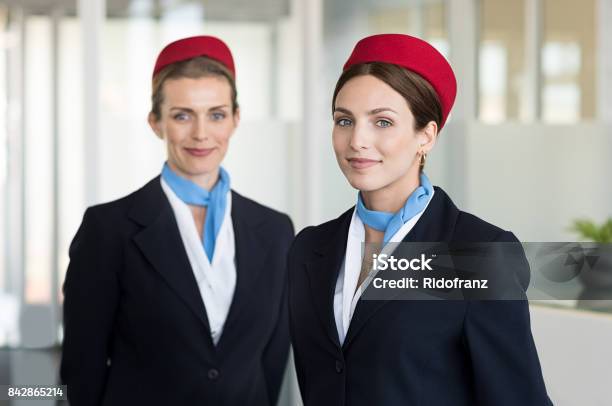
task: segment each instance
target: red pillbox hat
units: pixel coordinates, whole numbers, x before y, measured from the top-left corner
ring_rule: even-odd
[[[345,71],[355,64],[371,62],[380,62],[398,65],[418,74],[430,83],[437,94],[442,108],[442,121],[439,129],[443,127],[456,97],[457,85],[453,70],[443,55],[427,42],[418,38],[402,34],[378,34],[361,39],[356,45],[352,53],[342,69]]]
[[[221,63],[227,67],[235,78],[235,70],[233,58],[229,48],[221,39],[211,36],[195,36],[177,40],[164,47],[158,56],[155,65],[153,73],[153,77],[167,65],[200,56],[205,56],[215,60]]]

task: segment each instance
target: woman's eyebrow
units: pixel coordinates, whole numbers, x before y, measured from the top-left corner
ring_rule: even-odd
[[[398,113],[394,110],[388,107],[380,107],[382,108],[377,108],[370,111],[368,114],[371,115],[377,114],[385,111],[389,111],[394,113],[396,114]]]
[[[191,113],[195,113],[195,110],[191,109],[193,108],[177,106],[174,106],[169,109],[171,110],[179,110]],[[208,111],[213,110],[219,110],[224,108],[228,108],[229,106],[225,104],[222,105],[214,106],[207,109]]]
[[[170,111],[177,110],[183,112],[189,113],[191,114],[195,114],[195,111],[192,109],[188,107],[174,106],[170,108]]]
[[[214,110],[219,109],[228,108],[230,107],[226,104],[224,104],[222,105],[214,106],[209,108],[208,110]]]
[[[382,112],[389,111],[398,114],[396,111],[388,107],[379,107],[381,108],[376,108],[369,111],[367,115],[374,115]],[[338,112],[343,113],[348,115],[352,115],[351,111],[345,108],[341,107],[336,107],[333,113]]]
[[[334,113],[339,112],[339,113],[343,113],[348,115],[352,115],[352,112],[349,110],[345,108],[341,107],[337,107],[334,109]]]

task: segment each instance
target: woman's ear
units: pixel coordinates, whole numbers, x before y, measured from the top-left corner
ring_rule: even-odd
[[[151,128],[156,135],[161,139],[163,139],[163,135],[160,128],[159,121],[153,112],[149,112],[148,117],[148,122]]]
[[[438,130],[438,126],[435,121],[430,121],[419,133],[419,141],[422,149],[425,153],[429,153],[433,148],[437,140]]]

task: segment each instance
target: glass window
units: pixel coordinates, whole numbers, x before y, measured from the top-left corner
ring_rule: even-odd
[[[542,0],[544,5],[543,26],[542,61],[542,119],[547,122],[554,123],[570,123],[593,118],[596,110],[595,105],[596,100],[595,83],[596,72],[595,59],[596,46],[595,39],[595,0],[587,0],[579,2],[568,0]]]
[[[18,57],[19,45],[19,17],[11,15],[7,6],[0,5],[0,93],[0,258],[0,317],[0,346],[17,345],[19,341],[18,323],[19,319],[19,305],[21,301],[22,279],[21,228],[21,191],[22,183],[19,172],[20,162],[20,133],[21,121],[18,114],[20,110],[19,97],[20,79],[13,77],[21,61]],[[19,162],[12,160],[17,155]]]
[[[7,266],[6,239],[6,224],[5,220],[7,203],[6,199],[7,193],[8,160],[7,151],[8,135],[7,110],[7,85],[6,81],[0,79],[0,297],[5,290],[8,277]],[[0,78],[6,77],[7,55],[7,50],[9,46],[7,36],[7,8],[0,4]],[[2,345],[2,324],[0,324],[0,345]]]
[[[25,109],[25,202],[25,301],[30,304],[49,303],[51,298],[50,277],[52,268],[53,206],[53,153],[52,94],[51,85],[53,81],[51,68],[51,18],[40,16],[31,16],[26,19]]]
[[[595,45],[595,0],[590,0],[580,3],[569,0],[541,0],[525,1],[481,0],[480,5],[480,33],[478,79],[478,92],[479,96],[478,117],[482,122],[493,123],[516,120],[525,121],[534,118],[551,123],[573,123],[594,117],[596,109],[595,80],[596,76]],[[541,12],[534,15],[528,8],[538,4]],[[538,49],[537,55],[527,55],[530,49]],[[537,59],[537,63],[529,64],[528,59]],[[527,15],[534,20],[528,22]]]
[[[439,1],[437,2],[428,2],[424,7],[424,25],[423,37],[428,41],[447,58],[449,57],[449,51],[448,35],[446,13],[446,7],[444,2]]]
[[[2,238],[10,237],[10,241],[2,241],[2,249],[0,308],[8,310],[0,316],[0,341],[12,345],[50,345],[56,341],[54,306],[61,295],[59,288],[63,280],[63,273],[56,275],[56,270],[66,266],[68,244],[75,230],[68,224],[82,213],[82,150],[81,101],[82,81],[80,77],[81,62],[78,50],[79,28],[74,17],[64,17],[59,14],[56,21],[52,16],[54,9],[42,7],[22,10],[18,7],[2,8],[9,17],[10,24],[2,26],[3,55],[7,62],[2,68],[8,67],[0,85],[0,105],[5,105],[0,122],[10,139],[3,140],[0,148],[2,205]],[[41,321],[52,328],[39,335],[28,337],[27,331]],[[58,77],[53,77],[54,57],[58,57]],[[55,218],[55,196],[60,198],[59,216]],[[55,20],[58,24],[57,44],[53,35]],[[55,133],[54,113],[58,114],[58,134]],[[55,161],[59,166],[59,174],[55,174]],[[70,199],[62,200],[63,194],[69,195]],[[59,242],[54,239],[59,230]],[[4,149],[8,145],[10,153]]]
[[[81,34],[81,28],[77,18],[71,16],[61,19],[59,29],[59,90],[59,133],[58,188],[59,220],[58,263],[58,286],[62,286],[69,259],[68,255],[69,245],[81,221],[85,203],[85,149],[83,133],[83,74]],[[55,293],[61,298],[61,290]]]
[[[524,102],[525,92],[525,60],[524,56],[525,48],[525,1],[482,0],[480,11],[481,24],[480,35],[478,77],[479,97],[478,116],[481,121],[493,123],[509,120],[516,120],[521,119],[521,109]]]
[[[448,45],[445,12],[445,6],[443,1],[419,1],[407,5],[400,1],[394,6],[381,5],[373,7],[371,12],[368,14],[369,30],[370,34],[381,33],[404,33],[420,37],[430,42],[442,53],[447,57],[448,51]]]

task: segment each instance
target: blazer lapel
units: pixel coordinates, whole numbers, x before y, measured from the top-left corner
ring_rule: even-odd
[[[235,240],[235,253],[237,277],[235,290],[226,322],[219,342],[217,346],[219,348],[231,338],[240,340],[239,327],[243,322],[240,316],[249,314],[244,309],[248,307],[253,295],[256,282],[262,270],[265,266],[265,259],[271,248],[266,242],[265,235],[260,235],[258,228],[261,223],[258,213],[254,212],[246,199],[239,194],[232,190],[232,209],[231,214]],[[244,324],[250,324],[247,319]]]
[[[323,241],[315,250],[319,257],[305,264],[310,284],[311,292],[315,306],[316,311],[331,341],[340,349],[340,346],[338,334],[334,316],[334,296],[336,283],[340,269],[345,255],[348,231],[353,210],[353,207],[335,220],[334,228],[328,233],[329,239]]]
[[[197,282],[190,265],[171,206],[161,187],[159,175],[138,191],[129,214],[132,219],[145,228],[132,238],[143,254],[170,287],[201,322],[207,333],[206,335],[211,346],[210,328],[204,304],[201,297]]]
[[[447,194],[440,187],[434,186],[435,193],[431,202],[421,217],[410,232],[406,236],[402,241],[405,242],[450,242],[459,211]],[[343,349],[347,348],[372,315],[383,306],[391,299],[383,300],[360,300],[357,303],[349,327],[346,338],[343,345]]]

